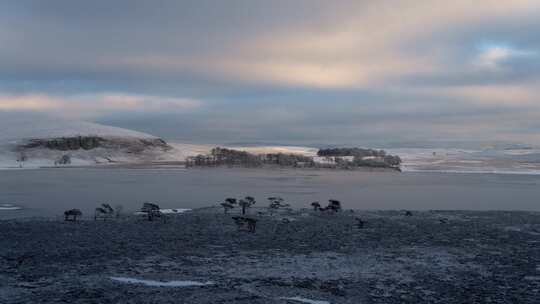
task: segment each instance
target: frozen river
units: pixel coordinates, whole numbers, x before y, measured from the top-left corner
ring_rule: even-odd
[[[255,196],[258,206],[267,206],[266,198],[270,196],[281,196],[294,207],[308,207],[313,200],[324,204],[330,198],[341,200],[345,209],[412,209],[523,210],[540,211],[540,175],[500,174],[482,174],[406,172],[407,173],[314,170],[212,169],[104,169],[70,168],[65,169],[14,170],[0,171],[0,206],[7,203],[8,208],[0,208],[0,218],[61,215],[65,209],[80,208],[86,216],[92,215],[95,207],[106,202],[113,206],[122,205],[126,212],[134,211],[146,201],[156,202],[163,208],[194,208],[215,205],[228,197]],[[13,206],[21,206],[21,210],[14,210]]]

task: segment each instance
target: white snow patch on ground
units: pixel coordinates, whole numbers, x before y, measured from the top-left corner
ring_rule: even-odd
[[[318,149],[312,147],[290,146],[231,146],[223,145],[201,144],[189,144],[174,142],[169,142],[167,143],[177,151],[177,156],[184,159],[190,156],[195,156],[201,154],[205,155],[210,153],[212,149],[218,146],[225,148],[249,152],[255,154],[281,153],[290,154],[298,154],[308,156],[316,156]]]
[[[164,214],[179,214],[191,211],[192,209],[177,208],[175,209],[160,209],[160,212]]]
[[[33,116],[18,115],[17,117],[6,116],[0,113],[0,162],[0,169],[33,169],[54,166],[54,161],[67,154],[71,156],[71,164],[65,166],[86,166],[130,163],[179,162],[185,160],[190,150],[184,153],[182,147],[167,149],[149,147],[140,152],[133,153],[125,147],[138,145],[141,139],[151,140],[158,139],[155,136],[131,130],[82,121],[77,121],[39,115]],[[20,155],[16,148],[32,139],[46,139],[68,137],[75,137],[78,136],[99,136],[118,143],[122,147],[116,148],[101,147],[89,150],[79,149],[80,150],[63,151],[40,148],[25,149],[25,153],[27,160],[23,163],[16,162]],[[192,147],[191,150],[198,150]]]
[[[330,302],[326,301],[314,300],[301,297],[297,297],[299,296],[295,297],[282,297],[278,298],[281,299],[295,301],[303,303],[314,304],[330,304]]]
[[[162,214],[180,214],[192,211],[192,209],[178,208],[171,208],[169,209],[159,209]],[[135,212],[134,211],[134,215],[146,215],[147,213],[139,211]]]
[[[415,272],[429,269],[437,274],[440,280],[452,280],[450,273],[454,271],[476,269],[483,274],[482,266],[470,263],[464,264],[457,260],[458,252],[449,252],[443,248],[410,247],[402,249],[407,252],[405,257],[397,257],[395,253],[377,250],[350,255],[329,252],[293,255],[283,255],[278,252],[270,255],[262,261],[247,255],[237,255],[234,260],[218,256],[212,257],[212,271],[226,274],[231,277],[245,279],[260,278],[262,273],[267,277],[274,279],[288,280],[301,278],[326,280],[347,279],[391,279],[400,283],[409,283],[414,281]],[[190,257],[193,261],[204,262],[207,258],[202,258]],[[289,267],[288,271],[284,272],[282,267]]]
[[[213,285],[214,283],[209,281],[205,282],[189,281],[165,281],[167,282],[159,281],[139,279],[126,277],[110,277],[111,280],[116,281],[123,283],[143,285],[153,287],[181,287],[202,286]]]
[[[528,224],[524,224],[526,225],[518,226],[507,226],[503,228],[505,232],[506,231],[527,233],[533,235],[540,235],[540,233],[534,228],[535,227]]]
[[[487,148],[478,150],[453,149],[403,148],[398,148],[396,149],[388,149],[387,153],[399,155],[403,162],[401,166],[402,171],[407,172],[429,172],[452,173],[471,173],[494,174],[521,174],[536,175],[540,174],[540,167],[537,160],[540,154],[538,149],[516,150],[501,150]]]
[[[173,147],[172,153],[174,153],[177,159],[185,160],[187,157],[194,156],[201,154],[210,154],[211,149],[215,147],[214,145],[196,144],[189,144],[174,142],[168,142],[169,145]]]
[[[11,204],[0,204],[0,211],[5,211],[18,210],[22,209],[22,207]]]
[[[311,147],[293,146],[255,146],[251,147],[239,146],[234,146],[232,147],[226,147],[231,149],[245,151],[250,153],[259,154],[279,153],[292,154],[298,154],[308,156],[316,156],[319,149]]]
[[[35,138],[48,138],[77,136],[82,135],[125,137],[146,138],[157,138],[148,134],[121,128],[109,126],[88,122],[63,119],[57,117],[14,115],[2,115],[0,118],[0,126],[2,130],[0,134],[0,143],[16,143],[21,140]]]

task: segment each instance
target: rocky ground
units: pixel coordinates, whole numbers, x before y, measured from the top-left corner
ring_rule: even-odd
[[[133,217],[104,221],[87,220],[77,223],[41,219],[0,221],[0,303],[310,303],[315,304],[338,303],[540,303],[540,213],[510,212],[413,212],[413,216],[404,216],[402,212],[343,212],[339,215],[320,214],[305,210],[271,216],[259,214],[256,234],[238,231],[230,215],[225,215],[214,209],[202,209],[190,213],[169,216],[168,220],[150,222]],[[356,216],[367,221],[363,229],[356,226]]]

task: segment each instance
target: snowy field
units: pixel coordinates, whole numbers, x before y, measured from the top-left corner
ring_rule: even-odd
[[[537,304],[540,296],[540,214],[532,212],[493,212],[439,211],[413,212],[412,217],[404,216],[403,211],[346,211],[339,215],[325,215],[308,210],[295,210],[271,216],[267,213],[257,214],[257,230],[254,234],[238,231],[229,215],[224,215],[221,208],[211,209],[206,208],[172,216],[166,221],[149,222],[132,216],[106,221],[87,220],[76,224],[52,220],[0,221],[0,303],[189,303],[193,304],[238,303],[252,304],[269,303],[282,304],[417,303],[504,303]],[[355,224],[357,216],[366,222],[361,229]],[[296,220],[286,222],[281,220],[285,216]]]
[[[482,149],[476,150],[454,149],[389,149],[389,153],[398,155],[403,159],[402,168],[403,171],[414,172],[439,172],[462,173],[488,173],[511,174],[531,174],[535,175],[540,174],[540,149]]]
[[[4,113],[0,113],[0,163],[0,169],[31,169],[54,166],[55,161],[67,153],[71,158],[71,166],[90,166],[114,163],[135,163],[159,161],[182,161],[186,157],[181,153],[172,149],[170,153],[156,149],[150,149],[137,153],[128,153],[127,149],[96,148],[89,150],[58,151],[41,148],[27,149],[23,152],[27,159],[23,162],[19,162],[21,155],[18,146],[23,145],[34,139],[44,139],[85,136],[92,136],[101,137],[116,141],[129,147],[130,143],[142,139],[156,141],[157,137],[148,134],[125,129],[87,122],[54,118],[43,116],[23,115],[12,117]]]
[[[24,116],[11,117],[5,114],[0,114],[0,169],[31,169],[55,166],[54,161],[65,154],[71,155],[71,166],[140,165],[150,165],[165,168],[169,165],[176,166],[190,156],[209,153],[216,144],[191,144],[172,141],[168,142],[170,149],[149,149],[136,153],[120,149],[97,148],[89,150],[59,151],[40,148],[26,151],[27,160],[23,163],[17,161],[21,155],[15,148],[31,139],[44,139],[83,136],[97,136],[121,141],[129,147],[130,140],[147,139],[158,139],[152,135],[125,129],[92,123],[39,116]],[[429,149],[398,148],[394,149],[386,149],[388,153],[401,156],[402,160],[402,171],[415,172],[492,173],[521,174],[540,174],[540,149],[503,149],[487,148],[479,150],[449,149]],[[315,157],[319,148],[296,146],[251,146],[221,145],[221,146],[257,154],[272,153],[291,153]]]

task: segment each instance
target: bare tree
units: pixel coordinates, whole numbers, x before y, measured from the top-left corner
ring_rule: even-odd
[[[224,200],[226,201],[219,204],[224,208],[224,213],[227,214],[231,208],[232,210],[237,203],[238,203],[236,198],[228,198]]]
[[[121,217],[122,209],[123,211],[123,206],[121,205],[116,205],[115,208],[115,214],[116,218],[120,218]]]
[[[285,208],[291,206],[288,204],[284,203],[284,199],[280,197],[270,197],[268,198],[269,202],[269,206],[270,214],[273,214],[275,210],[276,211],[281,208]]]
[[[25,152],[24,151],[20,151],[17,158],[17,162],[19,163],[19,167],[22,168],[24,165],[24,163],[28,158]]]
[[[322,208],[319,208],[319,210],[324,211],[338,212],[342,210],[341,203],[340,201],[332,199],[331,200],[330,198],[329,203],[326,207]]]
[[[240,200],[238,204],[239,204],[242,209],[242,214],[244,215],[246,214],[246,210],[256,203],[256,202],[254,198],[255,197],[247,196],[245,198]]]
[[[95,209],[95,213],[94,220],[98,220],[96,219],[101,218],[104,220],[108,219],[113,217],[115,212],[113,208],[108,204],[107,203],[103,203],[100,207],[98,207]]]
[[[78,209],[69,209],[71,210],[66,210],[64,213],[64,220],[67,221],[71,221],[75,222],[77,221],[77,217],[81,217],[82,216],[82,212]]]
[[[341,203],[340,201],[332,199],[329,200],[329,205],[326,207],[335,212],[338,212],[342,210]]]
[[[66,165],[71,164],[71,156],[68,154],[64,154],[66,155],[63,155],[58,159],[54,162],[55,166],[58,165]]]

